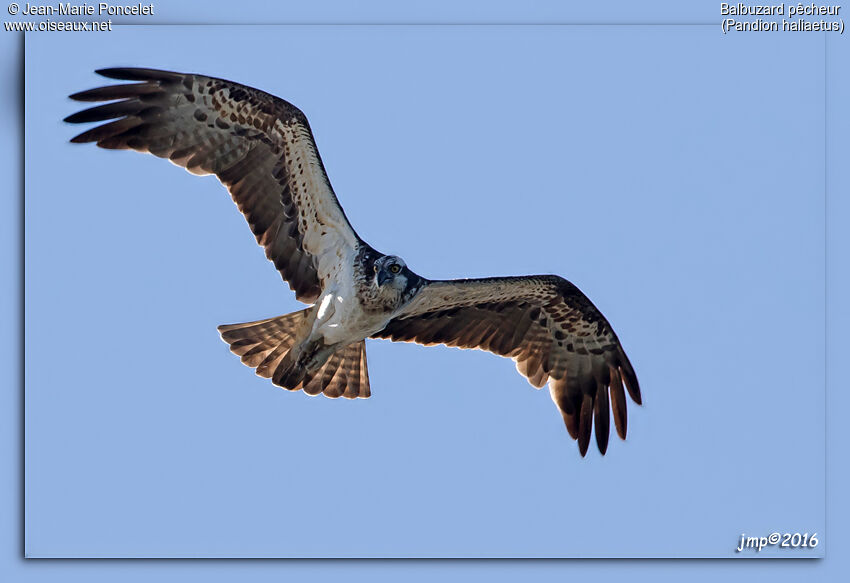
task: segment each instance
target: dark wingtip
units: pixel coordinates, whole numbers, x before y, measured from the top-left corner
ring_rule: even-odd
[[[87,89],[86,91],[82,91],[69,95],[68,97],[73,100],[78,101],[89,101],[86,97],[89,92]],[[64,121],[67,121],[67,117],[66,120]]]
[[[632,371],[631,374],[625,374],[623,377],[627,391],[634,402],[639,405],[643,404],[639,385],[636,377]]]
[[[623,358],[620,367],[622,379],[629,394],[633,401],[639,405],[643,404],[639,385],[636,374],[627,357],[623,353]]]
[[[608,446],[610,431],[610,406],[608,396],[608,389],[607,385],[601,385],[597,388],[597,392],[594,407],[594,426],[597,445],[601,454],[605,455]]]
[[[585,439],[581,438],[578,443],[580,454],[582,458],[586,457],[589,445],[589,439]]]
[[[608,441],[607,434],[604,440],[605,441],[599,441],[601,440],[597,439],[597,443],[600,454],[604,456],[605,455],[607,451]]]
[[[83,110],[70,115],[64,118],[63,121],[69,123],[85,123],[91,121],[101,121],[99,120],[93,120],[87,119],[87,110]]]
[[[104,77],[120,80],[132,80],[139,76],[136,68],[102,68],[95,70],[95,73]]]
[[[174,72],[155,69],[138,68],[128,67],[118,67],[114,68],[109,68],[97,69],[95,72],[100,75],[112,79],[134,81],[175,81],[181,79],[182,75]]]
[[[157,82],[153,81],[146,81],[146,82],[126,84],[110,85],[91,89],[75,93],[69,96],[72,100],[84,102],[91,102],[108,101],[131,98],[142,98],[145,96],[160,92],[161,88]]]
[[[97,142],[100,147],[111,149],[122,149],[127,147],[125,141],[120,140],[114,141],[115,138],[120,138],[127,132],[138,126],[142,122],[138,118],[131,117],[124,118],[101,125],[95,127],[78,135],[71,139],[71,143],[76,143]]]
[[[582,458],[586,455],[590,443],[593,411],[592,397],[586,393],[583,398],[579,414],[578,443],[579,448]]]

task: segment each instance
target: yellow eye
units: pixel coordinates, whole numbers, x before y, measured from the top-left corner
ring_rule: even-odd
[[[399,273],[401,269],[399,265],[397,264],[392,264],[389,269],[391,273],[395,274]]]
[[[375,266],[373,268],[375,273],[377,273],[379,269],[377,265],[373,265]]]

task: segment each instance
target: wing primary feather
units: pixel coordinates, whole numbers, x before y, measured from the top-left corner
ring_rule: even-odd
[[[144,82],[145,83],[113,85],[91,89],[75,93],[69,96],[70,99],[77,101],[86,102],[107,101],[119,99],[124,99],[143,96],[161,92],[161,88],[156,83]]]
[[[642,405],[642,400],[640,390],[636,376],[627,358],[624,358],[620,366],[620,371],[627,390],[633,401],[639,405]]]
[[[76,143],[99,142],[105,139],[114,137],[123,133],[141,124],[142,120],[135,117],[130,117],[121,119],[102,125],[95,127],[72,138],[71,142]]]
[[[83,123],[103,121],[130,115],[146,115],[154,113],[157,110],[161,111],[161,107],[144,105],[136,100],[125,100],[97,106],[82,110],[66,117],[64,121],[68,123]]]
[[[611,379],[610,384],[610,393],[612,410],[614,415],[615,426],[618,434],[621,439],[625,439],[627,432],[627,410],[625,394],[618,369],[611,367],[610,370]]]
[[[582,457],[586,455],[590,441],[592,425],[593,411],[593,400],[590,394],[584,394],[579,415],[578,442],[580,452]]]
[[[182,80],[185,75],[178,73],[154,69],[138,68],[104,68],[94,71],[100,75],[112,79],[132,81],[168,81],[177,82]]]
[[[610,415],[608,395],[608,387],[604,384],[600,383],[597,388],[596,397],[594,407],[594,425],[597,444],[599,450],[602,455],[606,454],[609,438],[609,431]]]
[[[578,412],[572,413],[562,412],[562,416],[566,426],[568,433],[572,439],[577,440],[579,435],[579,423],[578,425],[579,416]]]

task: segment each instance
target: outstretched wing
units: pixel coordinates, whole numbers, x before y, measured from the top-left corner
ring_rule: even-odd
[[[112,101],[71,115],[65,121],[73,123],[111,121],[82,133],[71,140],[76,143],[91,142],[108,149],[131,149],[165,158],[195,174],[215,174],[228,189],[239,209],[245,216],[258,242],[300,300],[311,303],[320,295],[324,282],[340,267],[343,256],[353,254],[359,240],[339,205],[326,174],[307,120],[301,111],[289,103],[264,92],[225,80],[198,75],[146,69],[122,68],[96,71],[105,77],[138,82],[98,88],[74,94],[71,98],[80,101]]]
[[[463,348],[477,348],[513,358],[519,371],[537,388],[549,383],[551,397],[560,410],[570,435],[577,440],[582,456],[586,454],[593,424],[599,449],[604,454],[607,448],[609,432],[609,407],[613,409],[615,425],[619,436],[625,439],[628,424],[624,386],[636,403],[641,404],[639,385],[633,369],[616,335],[602,314],[576,286],[557,276],[529,276],[428,282],[406,308],[373,337],[431,345],[440,344]]]

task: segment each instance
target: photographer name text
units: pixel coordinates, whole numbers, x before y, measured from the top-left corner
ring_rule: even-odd
[[[38,5],[25,3],[19,14],[30,16],[147,16],[154,15],[154,5],[138,3],[133,5],[121,5],[102,2],[96,4],[82,3],[83,4],[61,3],[50,5]]]

